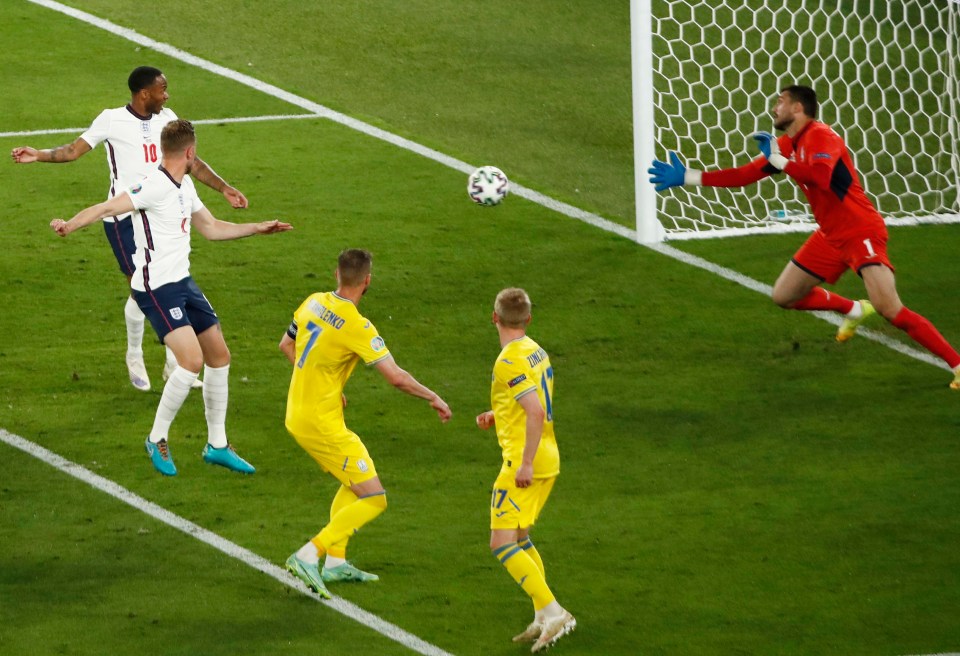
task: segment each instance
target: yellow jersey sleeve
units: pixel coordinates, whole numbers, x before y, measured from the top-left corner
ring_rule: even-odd
[[[362,318],[353,325],[347,336],[347,347],[356,354],[368,365],[373,365],[391,355],[384,341],[373,324],[369,321]]]
[[[505,388],[508,394],[516,400],[529,393],[537,391],[538,383],[532,378],[530,370],[522,358],[513,359],[502,357],[494,364],[494,379]]]

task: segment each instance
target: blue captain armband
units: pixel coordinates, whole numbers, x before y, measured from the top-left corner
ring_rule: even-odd
[[[290,324],[286,332],[286,333],[291,339],[296,340],[298,329],[297,323],[294,319]]]

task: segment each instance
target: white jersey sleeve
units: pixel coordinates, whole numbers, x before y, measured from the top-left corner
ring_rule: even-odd
[[[145,178],[140,181],[128,187],[125,191],[129,195],[136,210],[143,210],[158,207],[163,199],[169,192],[164,185],[155,183],[149,184],[143,184],[148,180]]]
[[[97,117],[86,131],[79,136],[90,145],[91,149],[95,147],[108,138],[110,133],[111,119],[112,112],[109,110],[103,110]]]

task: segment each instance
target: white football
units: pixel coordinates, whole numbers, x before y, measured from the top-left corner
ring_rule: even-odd
[[[495,166],[482,166],[469,175],[467,187],[468,194],[473,201],[484,206],[497,206],[509,193],[509,182],[505,174]]]

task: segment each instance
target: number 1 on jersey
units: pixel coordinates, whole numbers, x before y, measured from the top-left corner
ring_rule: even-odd
[[[310,333],[310,336],[304,349],[297,363],[297,368],[302,368],[305,361],[310,351],[315,344],[319,336],[323,332],[323,327],[316,324],[312,321],[308,321],[306,328]]]

